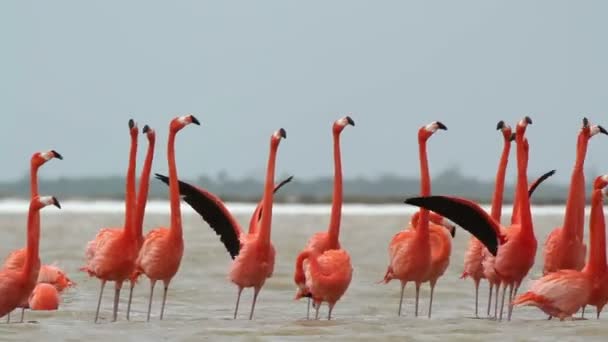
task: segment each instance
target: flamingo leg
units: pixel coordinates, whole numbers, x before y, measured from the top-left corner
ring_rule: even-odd
[[[500,310],[498,318],[499,321],[502,321],[503,312],[504,308],[504,304],[507,287],[506,282],[502,287],[502,297]]]
[[[430,297],[428,313],[428,317],[429,319],[431,318],[432,308],[433,301],[434,289],[435,285],[433,282],[431,285]]]
[[[515,286],[511,285],[509,287],[509,298],[508,313],[507,320],[510,321],[512,316],[513,306],[512,302],[514,297],[514,287]]]
[[[310,314],[311,297],[308,297],[307,306],[307,308],[306,319],[309,320]]]
[[[164,315],[164,311],[166,302],[167,295],[169,284],[169,282],[165,282],[164,285],[164,290],[162,303],[161,308],[160,320],[163,320]]]
[[[150,320],[151,310],[153,295],[156,280],[150,279],[150,290],[148,307],[147,318],[147,322],[151,321]]]
[[[487,308],[487,316],[489,317],[490,315],[492,299],[492,297],[494,286],[493,284],[489,282],[489,292]]]
[[[494,319],[496,320],[498,317],[498,299],[500,287],[499,283],[494,285],[495,290],[494,297]]]
[[[119,301],[121,288],[122,287],[122,283],[118,282],[116,282],[115,293],[114,298],[113,313],[113,317],[112,322],[113,322],[117,321],[117,317]]]
[[[418,309],[419,299],[420,285],[421,285],[420,283],[416,283],[416,291],[415,308],[415,317],[419,316],[418,315]]]
[[[586,306],[585,304],[582,308],[581,318],[585,318],[585,312]]]
[[[238,318],[237,317],[237,316],[239,305],[241,294],[243,290],[243,288],[241,287],[239,287],[237,297],[235,310],[234,315],[234,319]]]
[[[475,281],[475,317],[478,318],[478,311],[479,293],[479,281]]]
[[[329,309],[328,316],[328,320],[331,320],[331,316],[333,309],[335,305],[335,303],[328,303]]]
[[[19,323],[23,323],[24,321],[24,316],[25,308],[22,308],[21,313],[21,315]]]
[[[598,307],[597,309],[596,318],[597,319],[599,320],[601,311],[602,310]]]
[[[132,299],[133,291],[135,283],[131,282],[129,294],[127,308],[126,319],[129,320],[130,320],[130,314]]]
[[[252,320],[258,295],[261,288],[254,288],[254,293],[253,300],[251,308],[251,311],[249,316],[249,320]]]
[[[95,318],[94,322],[97,323],[100,309],[101,302],[104,289],[106,282],[105,280],[101,280],[101,286],[98,301]]]
[[[402,302],[403,302],[404,290],[406,283],[407,282],[402,282],[401,285],[401,289],[400,300],[398,310],[398,316],[401,316]]]
[[[318,320],[319,318],[319,314],[320,304],[322,303],[314,303],[317,305],[314,305],[316,311],[315,312],[315,320]]]

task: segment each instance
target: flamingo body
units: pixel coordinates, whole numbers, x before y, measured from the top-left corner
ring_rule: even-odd
[[[263,286],[267,278],[271,277],[274,271],[275,257],[276,252],[272,243],[267,247],[263,245],[260,240],[256,235],[247,235],[243,234],[242,239],[242,243],[240,252],[234,260],[229,271],[229,279],[238,286],[244,288],[252,287],[260,289]]]
[[[306,285],[314,301],[317,306],[326,301],[332,309],[335,304],[345,293],[351,281],[353,270],[349,254],[345,251],[341,250],[328,250],[321,254],[310,253],[309,258],[315,258],[314,261],[306,263],[305,269],[306,279]]]
[[[40,283],[36,285],[31,294],[28,301],[29,308],[33,310],[39,310],[48,311],[57,310],[59,306],[60,300],[59,293],[57,289],[52,285],[47,283]]]

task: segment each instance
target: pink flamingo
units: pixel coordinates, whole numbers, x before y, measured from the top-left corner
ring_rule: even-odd
[[[52,285],[47,283],[38,283],[35,287],[30,296],[28,300],[28,305],[30,309],[35,310],[39,310],[50,311],[58,309],[60,300],[59,293],[56,288]]]
[[[569,318],[586,304],[596,305],[598,309],[597,313],[598,317],[601,309],[608,299],[608,287],[605,283],[606,269],[605,223],[603,209],[603,189],[608,183],[608,174],[595,178],[590,219],[590,244],[591,248],[589,261],[582,271],[570,269],[564,269],[549,273],[533,283],[529,291],[519,296],[513,301],[513,305],[530,306],[535,306],[551,316],[557,317],[561,320]]]
[[[139,188],[137,194],[135,220],[135,226],[137,242],[137,248],[138,254],[144,241],[143,230],[143,224],[146,205],[148,196],[150,175],[152,163],[154,155],[155,145],[155,131],[147,125],[145,125],[142,131],[147,136],[148,142],[148,147],[140,178]],[[130,321],[130,313],[132,300],[133,290],[136,283],[136,278],[132,278],[130,281],[130,286],[126,318]]]
[[[334,182],[330,223],[327,231],[315,233],[310,239],[304,249],[297,258],[294,275],[294,281],[298,287],[297,299],[304,296],[308,297],[307,320],[309,317],[309,313],[311,293],[306,283],[314,282],[317,292],[312,294],[316,299],[315,303],[318,317],[318,311],[321,301],[327,301],[329,305],[329,318],[336,302],[345,292],[350,282],[352,271],[349,254],[340,248],[339,236],[343,195],[343,188],[340,143],[340,136],[345,127],[349,125],[356,126],[351,117],[347,116],[334,122],[332,127],[334,166]],[[318,275],[314,280],[306,278],[307,263],[314,258],[316,267],[312,274]],[[334,250],[330,253],[325,254],[328,250]],[[315,271],[323,270],[322,274]],[[332,269],[324,269],[330,266]],[[306,257],[301,257],[304,253]]]
[[[608,134],[604,128],[598,125],[590,126],[587,118],[583,118],[583,126],[578,134],[576,155],[576,159],[571,179],[563,225],[562,227],[555,228],[548,237],[545,243],[543,252],[545,264],[544,262],[543,274],[547,274],[562,269],[567,269],[582,270],[585,264],[586,247],[583,240],[585,193],[584,163],[589,140],[595,135],[599,133]]]
[[[95,238],[86,245],[86,265],[80,269],[86,271],[90,276],[94,276],[101,280],[101,284],[95,318],[97,323],[104,288],[107,281],[115,281],[115,290],[112,321],[116,321],[120,294],[123,282],[130,278],[134,270],[137,253],[137,238],[135,230],[135,208],[136,204],[135,183],[135,176],[138,128],[134,121],[129,119],[130,141],[129,164],[126,177],[125,222],[123,228],[104,228],[99,231]]]
[[[136,277],[143,272],[150,280],[150,292],[147,317],[148,322],[150,318],[151,309],[154,287],[158,280],[163,281],[164,289],[160,318],[163,319],[166,300],[169,285],[172,279],[178,271],[183,253],[183,239],[180,203],[176,163],[175,158],[175,138],[177,133],[186,126],[190,124],[200,125],[199,121],[191,114],[173,119],[170,124],[167,151],[170,182],[169,187],[171,218],[170,228],[157,228],[148,233],[141,247],[136,263]],[[141,213],[143,216],[143,207]]]
[[[27,300],[36,284],[40,267],[39,251],[40,229],[40,216],[39,211],[43,208],[52,204],[60,209],[60,205],[56,198],[51,196],[45,197],[36,196],[30,201],[27,225],[27,236],[26,259],[25,264],[20,269],[4,269],[0,270],[0,317],[9,313],[21,304],[22,302]]]
[[[276,156],[280,140],[286,138],[286,131],[281,128],[272,135],[270,141],[270,149],[263,197],[260,205],[256,209],[250,222],[249,232],[245,233],[219,197],[207,191],[179,180],[179,191],[185,201],[216,231],[230,255],[234,260],[229,273],[230,280],[237,285],[238,289],[234,318],[236,319],[242,290],[247,287],[254,287],[254,296],[249,319],[252,319],[258,294],[265,282],[272,274],[274,267],[275,251],[270,239],[273,195],[280,187],[290,181],[291,177],[281,183],[273,189]],[[156,174],[157,178],[167,184],[170,179],[165,176]]]
[[[421,209],[419,223],[416,229],[407,229],[396,234],[391,241],[389,245],[389,265],[383,280],[384,283],[388,283],[393,279],[399,279],[401,283],[401,294],[398,315],[401,315],[401,310],[404,290],[407,282],[414,281],[416,288],[415,317],[418,313],[418,302],[420,285],[427,280],[431,267],[431,246],[429,230],[429,211]],[[428,170],[428,162],[426,152],[426,141],[439,129],[445,130],[448,128],[440,122],[436,121],[428,125],[421,127],[418,132],[418,137],[421,175],[421,194],[430,195],[430,176]]]
[[[483,262],[485,258],[491,258],[493,263],[493,256],[487,252],[483,245],[479,240],[472,236],[469,241],[468,247],[464,257],[464,270],[460,278],[465,280],[468,276],[473,280],[475,289],[475,317],[478,317],[479,286],[481,279],[488,279],[489,285],[489,294],[487,312],[488,316],[490,313],[491,301],[493,289],[498,282],[493,271],[493,267],[487,267],[484,269]],[[507,165],[512,142],[515,137],[512,133],[511,127],[502,121],[498,122],[496,129],[501,131],[504,143],[495,180],[495,187],[492,199],[491,211],[491,215],[497,222],[501,221],[503,195],[504,191],[504,184]]]

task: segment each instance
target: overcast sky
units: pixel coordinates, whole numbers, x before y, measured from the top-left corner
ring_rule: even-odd
[[[168,122],[178,114],[194,113],[203,124],[186,128],[177,137],[178,172],[184,178],[226,170],[231,176],[262,175],[267,160],[268,138],[275,129],[285,127],[288,137],[279,150],[278,171],[304,178],[331,174],[331,122],[350,112],[357,125],[342,134],[344,177],[373,176],[389,173],[406,176],[418,176],[416,129],[432,120],[440,120],[450,129],[434,136],[428,146],[432,175],[458,164],[464,173],[487,179],[493,179],[502,142],[494,127],[501,118],[513,124],[523,115],[530,115],[535,123],[529,130],[531,175],[556,167],[560,182],[568,181],[574,158],[576,137],[583,116],[608,127],[608,47],[606,43],[608,2],[596,1],[276,1],[96,1],[4,1],[0,3],[0,136],[2,168],[0,179],[17,179],[26,173],[32,152],[54,148],[64,155],[65,161],[54,161],[41,171],[41,177],[108,175],[121,175],[125,173],[128,151],[128,118],[158,129],[158,145],[153,171],[165,172]],[[591,142],[586,165],[589,178],[592,170],[608,173],[608,136],[599,136]],[[141,139],[139,160],[143,160],[145,140]]]

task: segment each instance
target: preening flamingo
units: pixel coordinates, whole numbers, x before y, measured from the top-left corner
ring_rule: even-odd
[[[241,293],[243,289],[249,287],[254,287],[254,295],[249,319],[252,319],[258,294],[265,282],[272,274],[274,268],[275,250],[270,240],[273,196],[274,191],[291,179],[283,182],[273,189],[276,156],[280,140],[286,137],[286,132],[282,128],[273,133],[270,140],[270,150],[262,203],[254,212],[248,233],[244,232],[237,221],[218,197],[208,191],[196,187],[184,182],[179,181],[179,191],[185,201],[216,231],[227,250],[234,260],[229,273],[230,280],[237,285],[238,290],[234,317],[236,320]],[[164,176],[156,174],[157,178],[166,183],[171,180]],[[256,219],[261,214],[260,222]]]
[[[407,229],[396,234],[392,239],[389,245],[389,265],[383,280],[384,283],[388,283],[393,279],[399,279],[401,283],[401,294],[398,312],[401,316],[401,310],[404,290],[407,282],[411,281],[415,282],[416,290],[415,317],[418,313],[418,305],[420,285],[428,279],[431,268],[431,246],[429,228],[429,214],[428,210],[422,209],[420,212],[420,217],[418,225],[415,229]],[[430,177],[428,169],[428,162],[426,152],[426,141],[438,130],[445,130],[448,128],[439,121],[435,121],[419,129],[418,134],[421,180],[421,192],[426,196],[430,195]]]
[[[143,225],[146,205],[148,197],[150,175],[152,163],[154,155],[155,145],[155,131],[147,125],[145,125],[141,133],[146,134],[148,141],[148,146],[144,163],[139,182],[139,188],[137,192],[136,202],[135,225],[135,235],[137,239],[137,252],[138,254],[144,241],[143,230]],[[130,321],[130,312],[132,300],[133,290],[136,283],[136,277],[133,277],[130,281],[130,286],[126,318]]]
[[[334,179],[331,215],[328,231],[315,233],[310,239],[304,249],[297,258],[294,275],[294,281],[298,287],[296,300],[304,296],[308,297],[307,320],[309,316],[310,298],[313,298],[318,317],[319,307],[322,301],[328,302],[329,308],[328,320],[331,318],[331,313],[335,304],[341,297],[348,287],[352,276],[352,267],[350,263],[350,257],[347,252],[341,249],[339,238],[343,197],[343,187],[340,142],[340,136],[345,127],[349,125],[355,126],[355,122],[350,117],[346,116],[334,122],[332,128],[334,168]],[[315,293],[311,291],[308,283],[314,284]],[[315,279],[308,279],[307,275],[313,276]],[[315,266],[309,265],[310,260]],[[308,270],[309,266],[314,269]]]
[[[599,133],[608,134],[608,133],[603,127],[598,125],[590,126],[589,122],[587,118],[583,118],[583,125],[578,135],[576,150],[576,159],[571,178],[563,225],[554,229],[550,234],[545,242],[543,251],[544,261],[543,275],[562,269],[567,269],[582,270],[585,264],[586,247],[583,240],[585,198],[585,188],[584,163],[589,140],[595,135]]]
[[[99,231],[95,238],[87,244],[85,255],[86,259],[86,265],[80,269],[85,271],[90,275],[100,279],[101,285],[94,322],[98,321],[101,302],[106,281],[115,281],[115,290],[112,321],[116,322],[120,292],[124,281],[129,279],[134,271],[137,254],[137,237],[135,233],[135,209],[136,203],[135,182],[136,156],[137,148],[138,128],[132,118],[129,122],[130,141],[129,162],[126,180],[125,211],[125,220],[123,228],[104,228]]]
[[[533,264],[537,245],[536,239],[534,235],[533,226],[528,196],[519,195],[516,200],[519,207],[519,214],[520,218],[516,224],[511,225],[510,229],[506,230],[482,209],[478,204],[462,198],[442,196],[435,196],[412,198],[407,199],[406,203],[432,210],[448,218],[455,223],[468,230],[484,237],[480,239],[492,254],[497,254],[494,267],[499,277],[503,290],[503,297],[499,319],[502,319],[502,309],[507,286],[509,290],[509,320],[512,312],[512,297]],[[527,194],[527,152],[525,146],[525,136],[526,127],[533,122],[528,116],[518,122],[516,130],[517,154],[517,194]]]
[[[604,187],[608,184],[608,175],[596,177],[594,183],[590,219],[590,255],[589,260],[582,271],[567,269],[558,270],[547,274],[532,284],[529,291],[517,297],[514,301],[513,305],[530,306],[535,306],[551,316],[557,317],[561,320],[569,318],[583,306],[589,304],[597,307],[597,318],[608,299],[608,285],[606,281],[607,268],[606,263],[605,222],[603,208]],[[577,235],[573,234],[571,238],[575,239]]]
[[[2,269],[0,272],[0,317],[9,313],[22,303],[27,301],[36,284],[40,267],[39,250],[40,228],[40,210],[49,205],[54,205],[60,209],[60,205],[56,198],[51,196],[36,196],[30,201],[27,224],[27,236],[26,259],[23,267],[16,269]]]
[[[489,291],[487,311],[488,317],[490,313],[491,300],[494,287],[498,284],[493,267],[487,267],[485,273],[483,265],[484,258],[494,258],[486,250],[481,242],[472,235],[464,256],[464,269],[460,279],[465,279],[469,277],[473,280],[475,289],[475,317],[478,317],[479,287],[481,279],[487,279],[489,284]],[[503,140],[503,147],[495,179],[495,185],[491,207],[491,215],[497,222],[501,222],[502,207],[506,170],[511,147],[511,143],[515,138],[513,133],[511,127],[501,120],[497,124],[496,129],[502,132]]]
[[[175,158],[175,138],[177,133],[186,126],[190,124],[200,125],[199,121],[192,115],[187,115],[174,118],[170,123],[167,150],[167,155],[170,181],[169,182],[169,193],[171,217],[170,227],[151,230],[146,236],[141,247],[136,263],[136,275],[145,274],[150,280],[150,291],[147,318],[149,322],[154,288],[158,280],[163,282],[164,288],[160,319],[163,319],[166,300],[169,285],[172,279],[178,271],[183,253],[183,239],[177,170]],[[137,217],[136,222],[141,219]],[[143,215],[143,206],[141,214]]]

